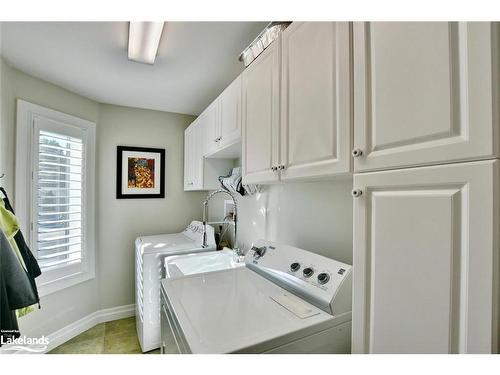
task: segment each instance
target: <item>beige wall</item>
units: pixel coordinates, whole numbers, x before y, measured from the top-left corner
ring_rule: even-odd
[[[102,308],[134,304],[134,292],[133,243],[136,235],[180,231],[192,219],[201,217],[201,203],[204,193],[183,193],[183,131],[193,118],[189,116],[107,105],[103,105],[31,76],[11,67],[0,59],[1,67],[1,92],[0,173],[4,170],[7,176],[1,182],[14,200],[16,104],[18,98],[92,121],[97,123],[96,194],[96,278],[44,297],[41,301],[42,309],[20,319],[20,327],[23,333],[35,336],[47,335]],[[134,145],[166,148],[167,163],[166,200],[115,200],[116,161],[116,145]]]
[[[105,308],[134,303],[134,240],[139,235],[180,232],[192,219],[200,219],[202,214],[202,200],[205,194],[196,192],[188,193],[183,190],[183,143],[184,130],[194,118],[190,116],[102,104],[100,120],[97,129],[97,234],[99,249],[98,257],[100,289],[100,307]],[[127,145],[166,148],[166,199],[151,199],[117,200],[115,197],[116,145]]]
[[[0,151],[6,176],[1,182],[15,202],[14,191],[16,111],[16,98],[20,98],[33,103],[80,117],[98,123],[99,113],[99,104],[44,81],[34,78],[11,67],[4,62],[2,66],[2,113],[1,144]],[[96,278],[53,294],[43,297],[41,301],[42,309],[36,311],[19,320],[20,327],[23,332],[36,336],[50,333],[95,311],[98,307],[98,300],[94,295],[99,286]]]

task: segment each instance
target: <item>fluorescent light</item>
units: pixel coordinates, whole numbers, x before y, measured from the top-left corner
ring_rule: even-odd
[[[164,22],[130,22],[129,29],[128,59],[143,63],[154,64],[164,25]]]

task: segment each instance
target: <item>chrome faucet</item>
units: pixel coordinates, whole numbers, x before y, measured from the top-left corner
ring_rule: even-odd
[[[243,255],[241,251],[238,246],[237,237],[237,224],[238,218],[237,207],[237,203],[235,198],[233,194],[228,191],[223,189],[219,189],[209,193],[206,199],[203,204],[203,225],[204,229],[203,236],[203,242],[202,247],[204,248],[208,247],[207,240],[207,233],[206,229],[208,213],[208,204],[212,197],[220,193],[224,193],[230,196],[233,202],[234,206],[234,241],[233,250],[238,260]]]

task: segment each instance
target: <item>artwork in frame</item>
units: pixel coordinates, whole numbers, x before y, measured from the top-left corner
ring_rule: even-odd
[[[117,146],[117,184],[116,195],[117,199],[152,198],[165,198],[165,149],[124,146]]]

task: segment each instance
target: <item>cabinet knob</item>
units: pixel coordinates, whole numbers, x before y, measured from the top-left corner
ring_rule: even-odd
[[[362,190],[358,189],[353,189],[351,193],[352,196],[356,198],[361,196],[362,194]]]
[[[354,157],[358,157],[362,156],[363,152],[361,149],[357,148],[356,148],[352,150],[352,156]]]
[[[274,166],[272,166],[271,169],[273,171],[277,171],[278,167]]]
[[[285,166],[283,165],[281,165],[277,168],[280,170],[284,170],[285,168]]]

